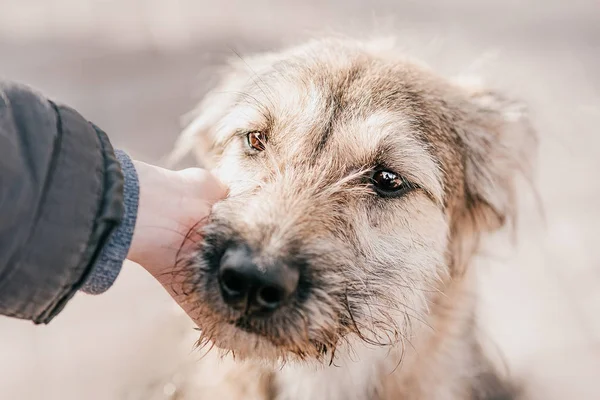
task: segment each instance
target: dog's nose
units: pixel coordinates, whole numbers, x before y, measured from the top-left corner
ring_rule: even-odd
[[[252,253],[246,246],[228,248],[221,260],[219,271],[219,282],[222,295],[226,303],[236,310],[252,313],[269,313],[280,307],[296,290],[299,279],[299,271],[295,268],[279,264],[275,265],[259,266],[253,261]]]

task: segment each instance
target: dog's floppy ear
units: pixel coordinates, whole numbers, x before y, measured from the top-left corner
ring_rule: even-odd
[[[461,90],[465,91],[466,99],[460,108],[463,116],[458,131],[463,149],[464,175],[464,203],[459,216],[455,219],[453,228],[463,234],[460,240],[462,249],[456,253],[468,257],[476,248],[479,234],[486,231],[493,231],[516,219],[516,181],[520,175],[530,180],[537,148],[537,138],[528,116],[528,111],[522,103],[509,100],[499,93],[476,86],[461,84]],[[472,238],[468,240],[464,234]]]
[[[185,128],[177,139],[173,150],[169,156],[167,164],[174,165],[189,153],[193,153],[200,164],[205,167],[211,166],[216,152],[215,146],[220,122],[236,103],[247,86],[256,83],[257,76],[270,67],[275,55],[270,53],[266,53],[254,57],[244,58],[238,56],[230,61],[222,71],[217,85],[208,93],[204,97],[197,107],[184,117]]]

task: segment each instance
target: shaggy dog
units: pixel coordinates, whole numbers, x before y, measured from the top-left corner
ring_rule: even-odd
[[[486,355],[476,332],[475,272],[469,265],[483,235],[510,223],[515,213],[516,176],[529,172],[537,141],[522,106],[495,92],[444,79],[420,63],[408,59],[381,41],[365,42],[327,38],[275,53],[263,54],[233,63],[219,86],[204,99],[178,142],[176,153],[194,149],[205,163],[210,153],[216,174],[230,187],[229,198],[216,204],[196,254],[188,262],[191,272],[186,280],[186,291],[200,320],[201,344],[208,344],[236,359],[228,365],[228,379],[223,398],[295,400],[408,399],[511,399],[516,394]]]

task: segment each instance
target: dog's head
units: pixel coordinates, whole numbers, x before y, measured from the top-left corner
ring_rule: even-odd
[[[183,147],[192,143],[206,157],[207,142],[215,156],[217,174],[231,188],[229,198],[217,204],[205,230],[203,243],[193,262],[194,299],[205,339],[240,356],[271,359],[294,356],[317,359],[332,353],[338,344],[358,338],[368,343],[393,344],[409,334],[410,321],[424,319],[428,308],[449,279],[459,279],[481,233],[501,227],[514,212],[514,175],[526,168],[536,140],[521,108],[492,92],[461,86],[438,76],[425,67],[372,43],[329,40],[317,41],[277,54],[269,54],[237,62],[219,87],[207,96],[181,140]]]

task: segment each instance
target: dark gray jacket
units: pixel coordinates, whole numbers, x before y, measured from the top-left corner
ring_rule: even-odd
[[[137,212],[137,178],[130,159],[123,153],[115,153],[106,135],[71,108],[56,104],[26,87],[12,83],[0,81],[0,314],[31,320],[36,323],[47,323],[58,314],[78,290],[83,289],[91,293],[101,293],[112,284],[128,251]]]

